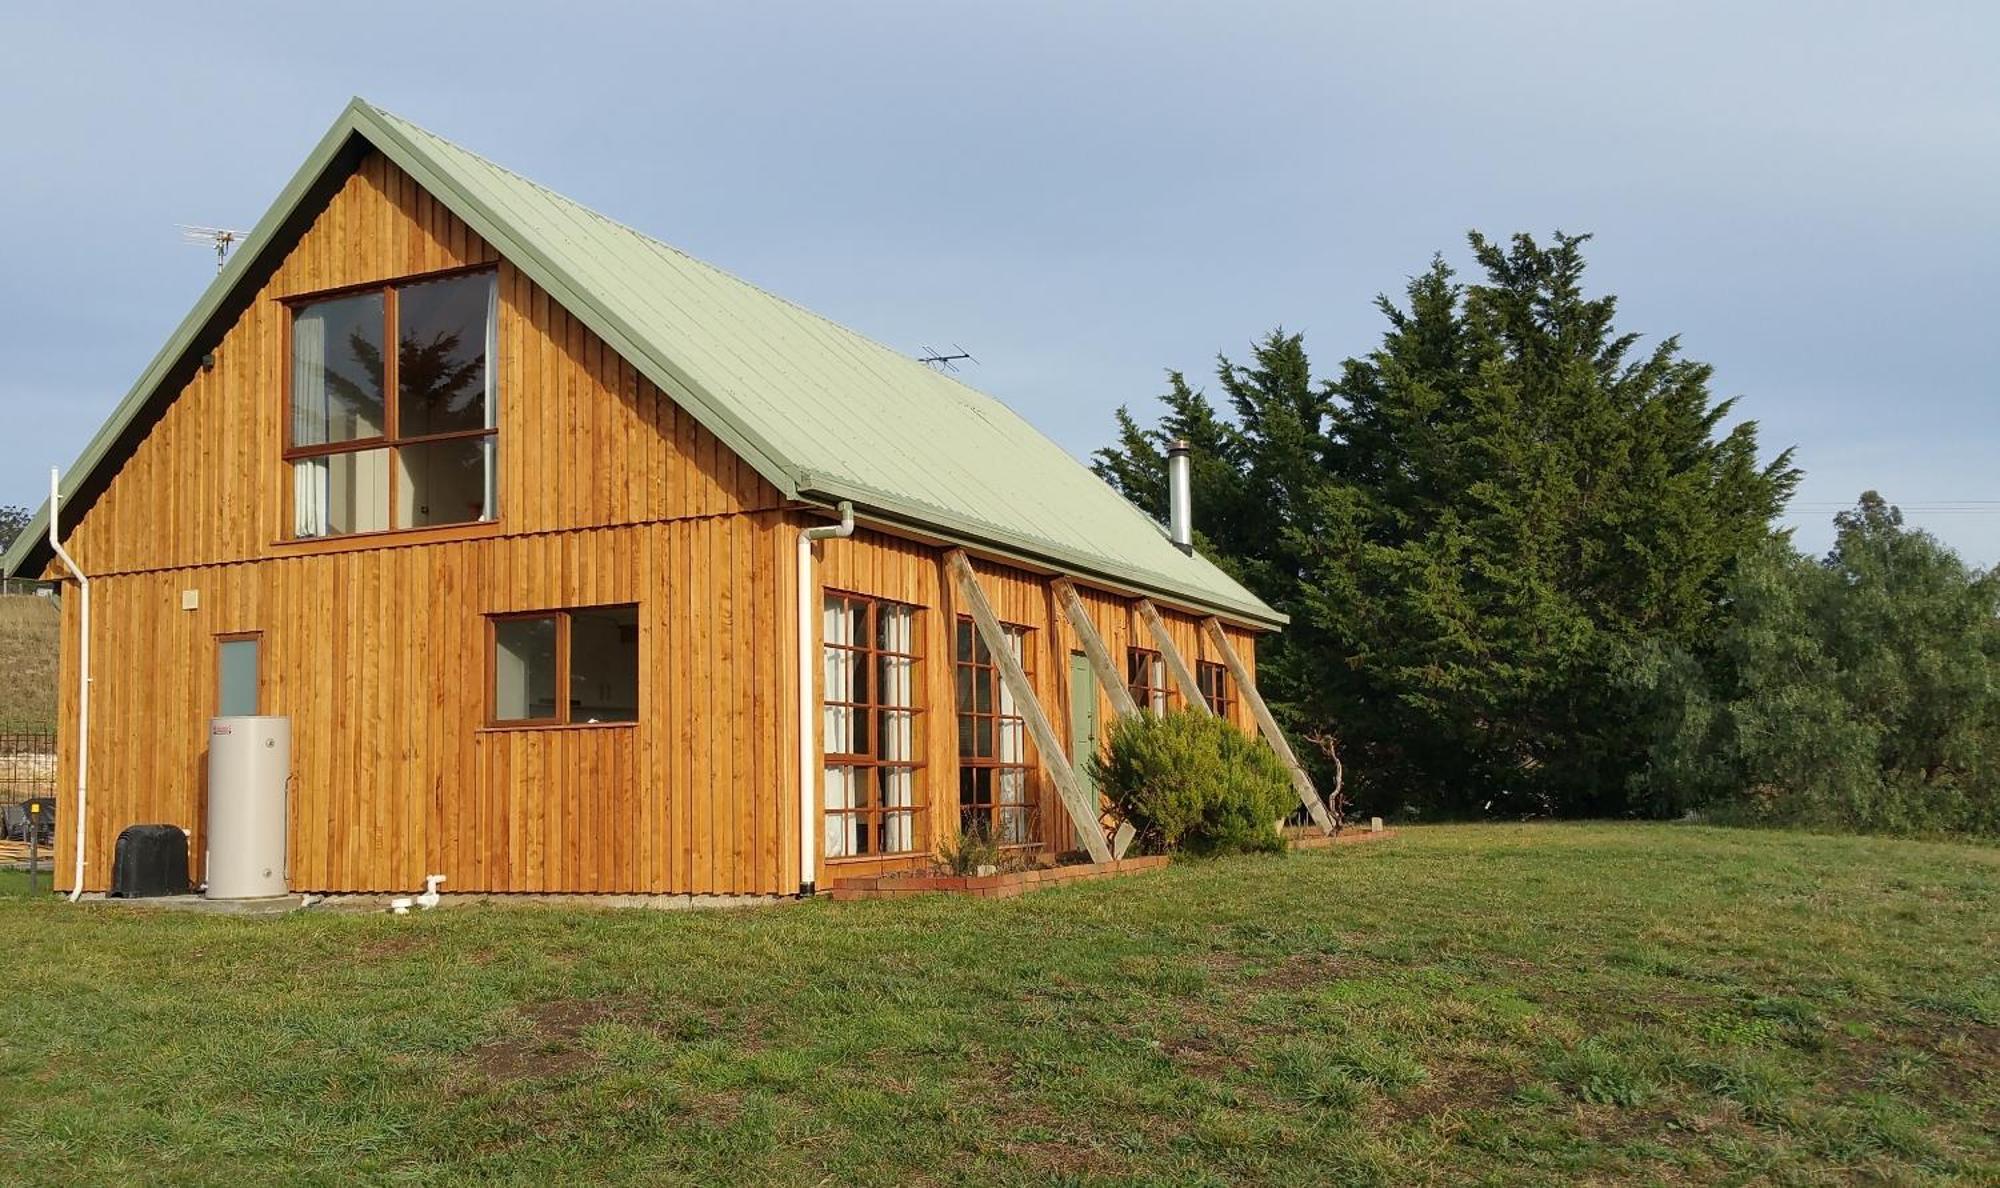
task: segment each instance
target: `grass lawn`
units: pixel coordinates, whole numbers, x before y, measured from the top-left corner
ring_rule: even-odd
[[[0,595],[0,729],[11,727],[48,727],[54,723],[57,704],[57,657],[60,618],[53,600],[32,595]]]
[[[942,898],[701,913],[468,908],[413,917],[314,915],[238,920],[0,899],[8,1011],[0,1036],[0,1162],[9,1181],[202,1183],[635,1179],[687,1183],[1410,1182],[2000,1181],[2000,852],[1990,848],[1658,825],[1418,827],[1384,844],[1204,863],[995,902]]]

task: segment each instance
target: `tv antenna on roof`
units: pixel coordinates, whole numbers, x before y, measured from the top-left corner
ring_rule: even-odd
[[[229,229],[191,225],[179,225],[183,241],[212,247],[216,254],[218,271],[223,267],[229,250],[247,237],[247,232]]]
[[[922,354],[918,356],[918,361],[942,372],[955,372],[959,370],[956,364],[960,361],[967,361],[977,363],[976,359],[955,343],[951,353],[940,352],[933,348],[925,346]]]

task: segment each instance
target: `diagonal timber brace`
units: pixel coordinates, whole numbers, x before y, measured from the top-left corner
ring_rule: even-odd
[[[1099,683],[1110,699],[1116,714],[1121,717],[1130,716],[1139,711],[1131,695],[1124,676],[1118,669],[1071,581],[1065,577],[1056,577],[1052,584],[1072,628],[1082,645]]]
[[[1326,807],[1275,721],[1249,673],[1229,641],[1218,618],[1210,617],[1204,620],[1203,628],[1208,638],[1224,661],[1231,677],[1252,712],[1261,733],[1285,766],[1302,803],[1316,825],[1329,835],[1335,832],[1336,826]]]
[[[1024,670],[1009,648],[1003,630],[964,552],[952,549],[946,559],[979,634],[1020,710],[1043,766],[1051,778],[1080,839],[1095,863],[1113,860],[1094,805],[1084,791]]]
[[[1139,711],[1123,676],[1119,671],[1072,582],[1067,577],[1056,577],[1051,583],[1074,633],[1082,645],[1100,686],[1111,701],[1115,714],[1122,718],[1136,715]],[[1123,858],[1137,834],[1129,823],[1121,823],[1110,842],[1114,857]],[[1073,762],[1081,758],[1072,755]]]
[[[1205,715],[1213,713],[1201,692],[1197,678],[1185,661],[1155,606],[1148,599],[1140,599],[1136,605],[1140,614],[1145,621],[1158,650],[1163,657],[1185,703],[1189,707]]]

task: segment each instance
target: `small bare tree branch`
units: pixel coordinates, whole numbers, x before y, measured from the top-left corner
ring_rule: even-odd
[[[1335,784],[1326,798],[1329,813],[1333,820],[1336,832],[1343,826],[1346,801],[1344,794],[1344,764],[1339,754],[1340,740],[1337,735],[1327,731],[1311,731],[1303,733],[1303,737],[1321,751],[1333,764],[1335,771]]]

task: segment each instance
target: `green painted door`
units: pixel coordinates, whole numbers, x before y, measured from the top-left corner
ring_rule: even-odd
[[[1071,758],[1076,767],[1078,779],[1087,795],[1095,797],[1097,790],[1086,760],[1099,753],[1099,695],[1094,671],[1086,654],[1075,652],[1070,656],[1070,730]]]

